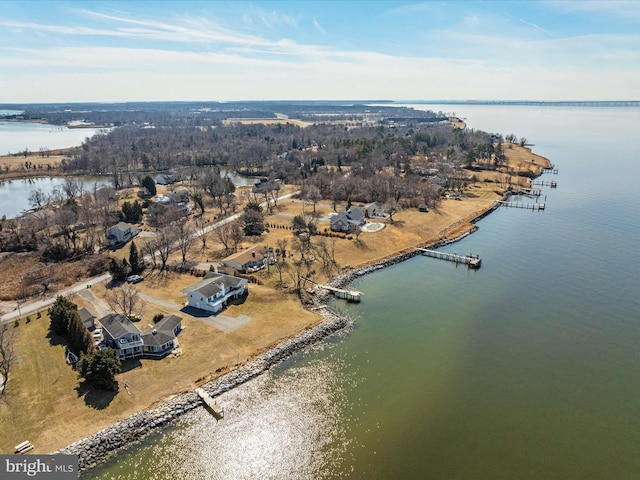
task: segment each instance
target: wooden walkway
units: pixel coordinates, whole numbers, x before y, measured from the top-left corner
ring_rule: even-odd
[[[545,203],[537,203],[519,202],[499,201],[500,205],[505,207],[525,209],[532,210],[536,210],[540,211],[545,210]]]
[[[356,290],[350,289],[343,289],[330,286],[326,285],[319,284],[307,278],[302,279],[318,287],[328,291],[338,298],[342,298],[348,300],[346,301],[357,303],[361,301],[362,292]]]
[[[220,406],[216,404],[215,400],[205,391],[201,388],[197,388],[196,392],[216,419],[220,419],[224,418],[224,410]]]
[[[467,264],[471,268],[475,269],[480,268],[482,262],[479,256],[474,254],[464,255],[453,254],[445,252],[441,252],[436,250],[432,250],[423,248],[416,248],[425,255],[428,256],[458,263]]]
[[[532,186],[548,186],[552,188],[557,188],[557,182],[555,181],[550,181],[538,180],[531,183]]]

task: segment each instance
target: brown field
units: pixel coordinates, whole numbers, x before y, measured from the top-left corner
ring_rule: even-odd
[[[121,386],[126,381],[130,388],[130,396],[122,389],[118,392],[97,392],[80,385],[75,373],[64,363],[64,346],[48,338],[48,317],[37,318],[33,315],[30,323],[20,322],[16,347],[19,358],[5,396],[0,401],[0,452],[9,453],[16,444],[28,439],[34,445],[36,453],[53,451],[91,434],[133,413],[153,406],[180,392],[190,390],[320,321],[320,316],[302,308],[295,295],[271,288],[278,281],[274,267],[255,273],[264,286],[252,284],[246,303],[229,307],[223,314],[230,316],[247,315],[253,319],[233,332],[225,332],[205,321],[146,300],[140,327],[144,330],[155,313],[176,313],[182,317],[185,328],[179,338],[183,355],[162,360],[144,360],[126,365],[125,371],[116,378]],[[312,241],[335,242],[335,257],[339,267],[360,266],[445,237],[452,237],[470,228],[469,220],[485,210],[499,197],[499,185],[490,179],[497,173],[487,171],[487,176],[469,187],[460,201],[444,199],[438,208],[425,213],[410,208],[394,214],[394,223],[386,221],[383,229],[374,233],[362,233],[358,240],[315,236]],[[187,274],[170,273],[166,274],[146,273],[145,281],[134,286],[142,293],[179,307],[187,300],[180,290],[199,279]],[[278,207],[265,218],[267,223],[289,226],[294,215],[312,212],[312,206],[295,199],[278,202]],[[531,153],[529,149],[514,146],[505,150],[512,166],[526,168],[538,168],[549,165],[548,160]],[[207,249],[203,252],[196,238],[187,257],[190,262],[205,262],[222,256],[221,247],[211,234]],[[242,249],[257,243],[275,248],[279,239],[288,239],[290,249],[294,240],[292,230],[271,228],[260,239],[243,241]],[[328,227],[327,215],[332,212],[330,203],[322,202],[316,206],[319,233]],[[7,255],[0,266],[15,271],[32,265],[33,260],[22,262],[23,258]],[[107,285],[95,285],[90,292],[103,299],[107,293]],[[71,298],[81,306],[88,304],[79,294]],[[129,248],[125,247],[110,255],[127,256]],[[212,222],[218,212],[210,208],[208,214]],[[174,253],[170,260],[180,261],[180,253]],[[140,247],[145,238],[138,238],[135,243]],[[318,269],[318,280],[325,281]],[[124,198],[133,199],[136,194],[132,193]],[[285,273],[283,281],[290,282]]]
[[[52,150],[48,156],[43,156],[38,152],[30,152],[26,157],[23,155],[0,155],[0,179],[20,178],[46,175],[50,176],[56,174],[58,166],[63,159],[68,158],[66,150]],[[29,162],[30,168],[25,168],[25,162]]]

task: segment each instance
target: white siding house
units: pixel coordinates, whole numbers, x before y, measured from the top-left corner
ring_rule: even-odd
[[[187,295],[188,299],[188,305],[192,307],[212,312],[217,313],[223,310],[229,301],[246,295],[248,291],[248,281],[245,279],[223,274],[213,272],[209,272],[204,279],[183,290]]]
[[[132,239],[140,233],[140,230],[134,225],[124,222],[120,222],[115,225],[107,229],[106,234],[106,239],[109,246],[113,246],[125,243]]]

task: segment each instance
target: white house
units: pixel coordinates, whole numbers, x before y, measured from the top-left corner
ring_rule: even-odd
[[[132,239],[140,233],[140,230],[134,225],[124,222],[120,222],[115,225],[111,227],[106,230],[106,239],[109,246],[113,246],[125,243]]]
[[[240,278],[229,275],[214,272],[210,272],[205,275],[204,279],[183,290],[183,292],[187,294],[189,306],[215,313],[222,311],[229,301],[246,295],[248,291],[248,283],[247,279]]]

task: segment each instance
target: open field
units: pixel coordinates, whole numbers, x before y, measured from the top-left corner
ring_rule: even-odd
[[[54,175],[57,173],[57,169],[63,159],[68,158],[66,149],[50,151],[48,155],[41,155],[40,152],[30,152],[27,156],[21,155],[0,155],[0,180],[5,179],[31,177],[35,176]],[[26,168],[28,164],[29,168]]]

